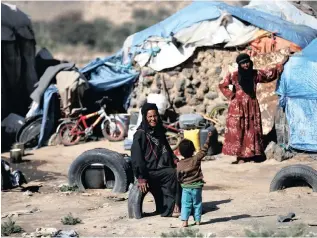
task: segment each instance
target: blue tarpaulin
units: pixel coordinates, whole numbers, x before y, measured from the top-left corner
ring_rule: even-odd
[[[189,27],[195,23],[210,20],[216,19],[220,16],[221,12],[220,10],[225,11],[238,18],[267,31],[276,33],[277,36],[293,42],[303,48],[307,46],[313,39],[317,38],[317,30],[311,28],[307,26],[294,24],[274,15],[252,9],[229,5],[221,2],[201,2],[197,1],[188,6],[166,19],[138,33],[134,34],[132,42],[132,46],[136,46],[141,44],[151,36],[158,36],[167,38],[184,28]]]
[[[56,106],[60,107],[54,103],[57,101],[53,100],[54,95],[56,97],[58,93],[58,88],[54,85],[50,85],[46,90],[44,94],[43,107],[43,117],[41,126],[41,130],[38,144],[38,148],[39,148],[45,144],[49,139],[49,138],[53,131],[56,116],[55,113],[55,108]]]
[[[54,127],[55,119],[56,115],[55,114],[55,110],[54,110],[57,105],[55,105],[55,101],[53,97],[55,96],[56,97],[58,93],[58,88],[54,85],[50,85],[45,91],[45,92],[43,96],[43,104],[38,106],[33,112],[30,116],[31,117],[39,115],[43,115],[41,126],[40,134],[37,147],[35,148],[39,148],[43,146],[49,139],[49,138],[53,131]]]
[[[163,38],[167,38],[171,36],[171,33],[176,33],[180,30],[184,28],[189,27],[196,23],[207,20],[211,20],[219,18],[221,16],[221,12],[216,6],[212,5],[207,2],[195,2],[190,5],[182,9],[171,16],[160,22],[146,29],[135,34],[133,38],[132,44],[133,46],[142,44],[148,38],[152,36],[158,36]]]
[[[290,146],[296,149],[311,151],[317,151],[317,74],[317,38],[301,52],[296,54],[292,57],[289,60],[285,65],[276,93],[280,96],[280,105],[285,108],[287,120],[289,124],[290,132]]]
[[[111,89],[116,88],[125,84],[132,84],[138,76],[139,72],[135,71],[130,65],[122,65],[122,53],[121,51],[116,54],[106,58],[102,59],[97,58],[80,70],[84,75],[88,75],[89,81],[90,86],[97,91],[107,91]]]

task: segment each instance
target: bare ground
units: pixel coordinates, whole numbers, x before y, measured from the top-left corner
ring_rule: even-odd
[[[14,218],[21,227],[27,232],[34,232],[37,227],[53,227],[66,230],[74,229],[82,236],[159,236],[163,232],[177,231],[181,224],[181,220],[174,218],[163,218],[159,216],[149,216],[139,220],[129,219],[127,215],[127,200],[118,202],[108,199],[112,194],[107,190],[89,190],[85,193],[65,193],[59,192],[58,186],[67,182],[67,172],[72,161],[80,154],[89,149],[104,147],[124,153],[122,143],[112,143],[102,141],[83,144],[71,147],[48,147],[33,151],[23,159],[28,160],[16,167],[26,173],[29,189],[36,185],[42,185],[38,192],[34,192],[32,196],[23,195],[23,191],[17,189],[10,192],[2,192],[1,197],[2,218],[7,213],[37,208],[41,211],[28,215],[21,215]],[[236,165],[232,165],[233,157],[219,156],[217,160],[203,162],[203,171],[206,183],[203,193],[203,211],[202,224],[198,229],[203,233],[214,233],[218,236],[245,236],[244,229],[251,229],[256,226],[285,230],[300,223],[317,225],[317,205],[316,201],[317,195],[309,187],[291,188],[277,192],[269,193],[269,185],[276,172],[281,168],[290,164],[302,163],[311,165],[317,169],[317,162],[303,157],[299,157],[281,163],[271,160],[261,163],[251,163]],[[84,222],[75,226],[65,226],[59,220],[70,212]],[[290,223],[278,224],[277,215],[285,215],[293,211],[298,219]],[[147,195],[144,206],[147,213],[154,210],[153,199]],[[317,226],[310,226],[309,230],[317,233]],[[115,195],[117,196],[127,198],[128,194]]]

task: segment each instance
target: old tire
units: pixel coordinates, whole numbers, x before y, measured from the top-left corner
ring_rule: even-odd
[[[33,148],[37,146],[41,130],[42,120],[43,116],[41,115],[30,118],[30,119],[25,122],[25,123],[20,129],[17,134],[16,139],[17,142],[20,143],[24,144],[25,148]]]
[[[317,171],[310,167],[306,165],[293,165],[282,168],[277,174],[276,174],[271,183],[270,188],[270,192],[271,192],[283,189],[283,188],[291,186],[293,182],[303,181],[307,183],[313,190],[313,192],[317,192]]]
[[[137,183],[134,183],[129,192],[128,201],[128,217],[130,218],[141,219],[143,216],[143,205],[144,197],[145,197],[147,193],[142,193],[139,189],[137,185]],[[156,192],[150,189],[149,192],[153,195],[155,202],[156,208],[156,212],[160,213],[162,204],[162,195],[160,195],[158,191]]]
[[[77,185],[80,191],[84,191],[85,189],[83,182],[83,175],[85,170],[92,164],[102,164],[111,170],[114,175],[114,182],[112,192],[117,193],[125,193],[128,189],[129,183],[132,181],[131,178],[132,171],[131,168],[122,155],[116,152],[106,149],[93,149],[83,153],[74,160],[69,169],[68,174],[69,184],[73,186]]]

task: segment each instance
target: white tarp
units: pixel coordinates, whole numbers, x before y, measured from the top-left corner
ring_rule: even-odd
[[[293,5],[290,3],[286,1],[274,0],[268,1],[270,2],[264,1],[252,0],[248,5],[243,8],[246,8],[253,9],[274,15],[280,17],[285,20],[291,22],[295,24],[304,25],[308,26],[314,29],[317,29],[317,19],[314,17],[309,15],[298,9]]]
[[[186,61],[194,52],[197,47],[204,46],[210,46],[221,43],[227,43],[225,47],[231,47],[245,44],[257,38],[260,29],[251,25],[247,26],[227,13],[222,13],[222,16],[216,20],[197,23],[176,33],[174,36],[181,45],[177,48],[171,41],[171,39],[165,39],[158,37],[151,37],[140,47],[144,52],[135,56],[134,60],[142,67],[146,65],[151,68],[157,71],[160,71],[164,69],[174,67]],[[158,48],[161,50],[155,55],[153,55],[151,50],[151,49]],[[124,51],[128,51],[128,45],[129,39],[125,43]]]
[[[233,17],[227,13],[223,13],[219,19],[212,21],[204,21],[193,25],[193,26],[184,29],[175,34],[175,38],[180,42],[185,45],[193,45],[197,47],[202,46],[210,46],[221,43],[227,43],[225,47],[236,46],[245,44],[253,40],[257,37],[258,28],[251,25],[247,26],[237,19]]]

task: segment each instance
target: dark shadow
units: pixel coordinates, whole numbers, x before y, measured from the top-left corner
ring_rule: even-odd
[[[265,161],[267,160],[265,159],[267,159],[265,154],[260,156],[255,156],[251,159],[256,163],[261,163]]]
[[[22,157],[22,161],[21,161],[17,163],[12,163],[11,161],[11,164],[21,164],[30,162],[32,160],[24,159]]]
[[[253,217],[252,216],[247,214],[243,214],[241,215],[240,215],[228,217],[215,218],[210,220],[206,222],[202,222],[201,225],[204,225],[214,223],[225,222],[229,221],[242,219],[247,218]]]
[[[275,125],[274,125],[270,132],[268,134],[264,135],[263,136],[263,147],[264,149],[268,146],[271,141],[275,142],[276,144],[277,140],[277,136],[275,128]]]
[[[218,210],[220,208],[216,205],[218,205],[231,202],[233,200],[231,199],[227,199],[225,200],[215,201],[207,202],[203,202],[202,207],[202,214],[206,214],[206,213]]]
[[[152,211],[154,212],[150,212],[148,213],[146,212],[142,213],[142,216],[145,217],[149,217],[158,215],[160,214],[156,211]]]
[[[223,187],[217,186],[205,186],[204,185],[203,190],[224,190]]]
[[[25,153],[24,156],[30,156],[35,154],[33,153],[27,152],[29,153]]]
[[[275,215],[266,215],[252,216],[248,214],[241,214],[243,215],[238,215],[229,217],[225,217],[215,218],[205,222],[202,222],[201,225],[204,225],[214,223],[224,222],[236,220],[247,218],[259,218],[271,216],[277,216]]]
[[[12,170],[20,170],[24,175],[28,183],[29,182],[42,182],[55,180],[61,177],[65,177],[65,175],[60,173],[48,171],[45,171],[39,170],[39,167],[43,165],[48,163],[47,161],[39,160],[32,160],[30,157],[30,160],[26,160],[25,162],[16,164],[12,163],[10,163],[10,161],[6,159],[10,164]]]
[[[38,193],[41,186],[22,186],[21,188],[23,189],[21,190],[22,192],[29,191],[33,193]]]

